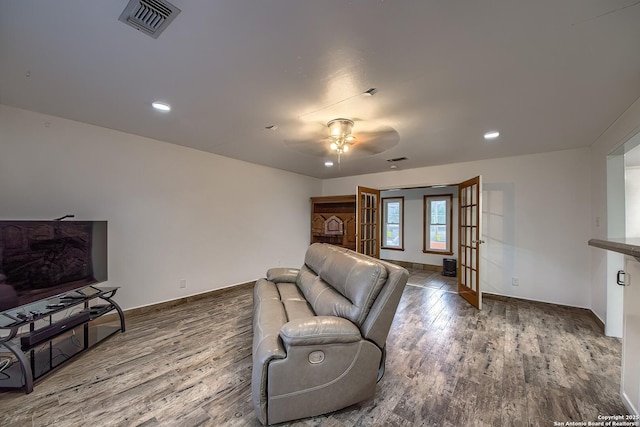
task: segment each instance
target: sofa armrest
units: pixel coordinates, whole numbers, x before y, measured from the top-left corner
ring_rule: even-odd
[[[267,271],[266,277],[270,282],[277,283],[296,283],[296,280],[300,271],[299,269],[293,268],[282,268],[272,268]]]
[[[317,316],[311,318],[297,319],[284,324],[280,330],[280,336],[286,348],[292,346],[296,346],[356,342],[362,339],[359,328],[354,324],[348,320],[340,317],[330,316]]]

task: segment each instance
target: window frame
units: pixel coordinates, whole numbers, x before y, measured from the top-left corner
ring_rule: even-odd
[[[443,255],[453,255],[453,233],[453,194],[431,194],[423,196],[423,253]],[[439,201],[444,200],[447,202],[448,220],[446,225],[447,229],[447,247],[444,249],[434,249],[430,247],[430,227],[433,225],[442,225],[440,224],[431,224],[431,201]]]
[[[387,197],[381,198],[382,210],[382,223],[380,228],[381,232],[380,241],[381,249],[388,250],[404,251],[404,196],[399,196],[395,197]],[[400,203],[399,223],[398,222],[399,230],[399,246],[387,246],[385,235],[387,231],[387,204],[390,202],[396,202],[396,201]]]

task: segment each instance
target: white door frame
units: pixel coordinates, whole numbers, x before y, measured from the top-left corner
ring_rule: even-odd
[[[607,197],[607,238],[625,238],[625,195],[624,172],[624,153],[616,151],[607,157],[607,187],[606,191]],[[616,275],[618,271],[624,269],[624,255],[613,251],[606,251],[606,306],[605,335],[613,337],[622,338],[623,334],[623,288],[616,283]]]

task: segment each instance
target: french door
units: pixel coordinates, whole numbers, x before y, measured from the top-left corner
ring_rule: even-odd
[[[379,259],[379,244],[380,230],[379,226],[380,216],[379,210],[380,206],[380,190],[357,186],[356,211],[356,251]]]
[[[458,184],[458,201],[459,205],[458,220],[459,227],[458,238],[458,261],[459,265],[458,284],[458,294],[478,309],[482,308],[482,295],[480,285],[480,245],[485,242],[482,239],[482,182],[481,175]],[[379,259],[380,238],[381,234],[380,227],[380,190],[365,187],[357,186],[356,209],[356,251]]]
[[[482,186],[481,175],[459,184],[459,196],[458,200],[459,206],[459,246],[458,255],[460,267],[458,277],[458,294],[477,308],[481,310],[482,302],[480,284],[480,245],[485,242],[481,240],[482,234],[481,230],[482,220],[481,216],[482,210]]]

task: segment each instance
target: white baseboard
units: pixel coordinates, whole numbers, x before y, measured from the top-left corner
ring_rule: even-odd
[[[633,404],[630,401],[628,397],[625,392],[621,390],[621,397],[623,402],[625,406],[629,412],[629,414],[639,416],[638,409],[639,408],[635,408]]]

